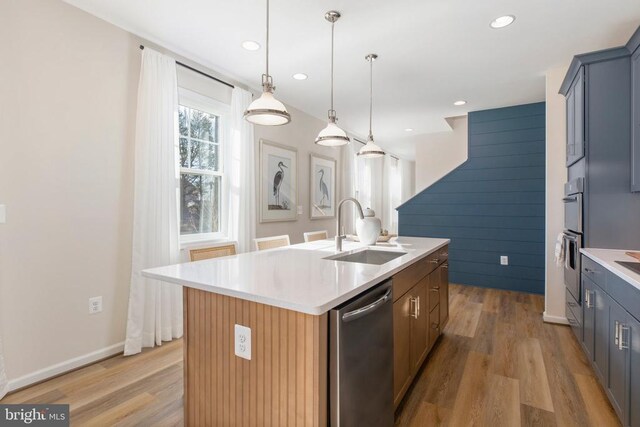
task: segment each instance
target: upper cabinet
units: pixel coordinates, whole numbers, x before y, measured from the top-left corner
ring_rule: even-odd
[[[567,130],[566,163],[569,167],[585,156],[585,104],[584,102],[585,86],[584,68],[581,67],[569,89],[566,96]]]
[[[632,126],[631,175],[631,191],[636,192],[640,192],[640,48],[638,48],[632,56]]]

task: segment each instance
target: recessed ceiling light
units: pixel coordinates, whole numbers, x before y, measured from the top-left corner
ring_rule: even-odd
[[[412,128],[405,128],[406,133],[407,132],[411,132],[415,130]]]
[[[248,40],[242,42],[242,47],[246,50],[251,51],[255,51],[260,49],[260,44],[254,41]]]
[[[498,29],[503,28],[507,26],[512,24],[515,20],[515,16],[511,15],[505,15],[497,18],[493,20],[490,24],[491,28]]]
[[[454,104],[456,106],[461,106],[466,104],[468,102],[464,100],[457,100],[459,101],[455,101]]]
[[[309,77],[306,74],[302,73],[297,73],[292,76],[292,77],[297,80],[305,80]]]

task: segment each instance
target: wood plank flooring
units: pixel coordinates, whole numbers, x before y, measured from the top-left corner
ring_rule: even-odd
[[[564,426],[599,427],[620,425],[613,410],[569,327],[543,323],[544,296],[455,285],[450,285],[450,319],[440,339],[396,414],[396,426]]]
[[[591,426],[619,426],[614,412],[570,329],[565,326],[546,324],[542,321],[543,297],[506,291],[451,285],[451,306],[450,321],[396,414],[397,426]],[[118,356],[6,396],[0,403],[69,403],[71,407],[71,422],[73,426],[183,426],[183,377],[182,344],[180,339],[132,357]]]

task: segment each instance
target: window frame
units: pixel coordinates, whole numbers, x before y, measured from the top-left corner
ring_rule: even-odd
[[[178,87],[178,105],[188,108],[205,112],[219,117],[218,124],[218,167],[218,171],[183,167],[180,160],[180,138],[182,138],[179,127],[177,128],[176,149],[176,155],[178,175],[177,184],[179,218],[183,209],[181,205],[180,183],[182,174],[205,175],[220,177],[220,187],[218,203],[219,227],[219,232],[184,234],[180,233],[180,240],[181,246],[211,241],[227,241],[226,231],[226,197],[227,177],[225,173],[225,145],[230,139],[229,124],[230,106],[224,103],[185,88]],[[189,135],[190,140],[202,141]]]

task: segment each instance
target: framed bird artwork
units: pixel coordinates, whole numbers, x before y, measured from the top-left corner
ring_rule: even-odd
[[[336,201],[336,182],[337,160],[313,153],[310,156],[310,198],[310,206],[309,210],[311,219],[327,219],[335,217]]]
[[[297,189],[297,149],[292,147],[261,139],[260,144],[260,217],[260,222],[296,221],[297,217],[298,194]]]

